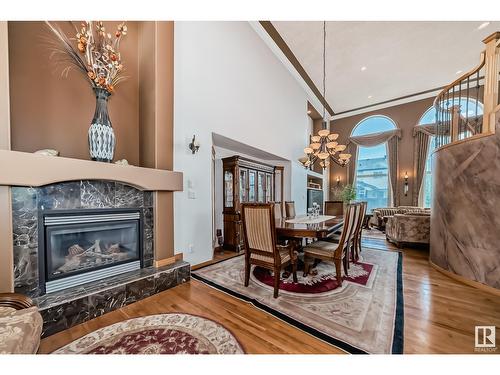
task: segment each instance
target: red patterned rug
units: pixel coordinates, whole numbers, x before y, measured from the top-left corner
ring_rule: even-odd
[[[154,315],[131,319],[108,326],[95,331],[73,342],[54,352],[54,354],[240,354],[245,353],[237,340],[228,330],[221,325],[209,319],[193,315],[177,313]]]
[[[294,283],[291,275],[285,279],[281,278],[279,288],[282,290],[295,293],[307,293],[311,294],[327,292],[335,289],[339,287],[338,283],[335,276],[332,272],[332,268],[330,264],[324,262],[317,265],[316,270],[318,275],[303,277],[303,271],[297,271],[298,282]],[[343,280],[358,284],[364,286],[368,284],[371,274],[374,269],[374,265],[368,263],[358,262],[350,264],[349,276],[344,275]],[[274,285],[274,277],[272,271],[256,266],[253,270],[253,276],[257,280],[271,287]]]

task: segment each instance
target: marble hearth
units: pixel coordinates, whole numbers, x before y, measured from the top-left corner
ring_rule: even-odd
[[[186,282],[190,279],[190,264],[181,260],[173,264],[157,268],[149,267],[94,282],[89,284],[44,295],[34,299],[43,318],[44,323],[42,337],[46,337],[76,325],[97,317]]]

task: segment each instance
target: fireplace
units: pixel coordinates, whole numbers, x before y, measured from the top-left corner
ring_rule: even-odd
[[[41,293],[50,293],[142,268],[142,240],[143,226],[142,219],[143,215],[141,209],[115,209],[69,210],[59,210],[41,211],[39,218],[39,277]]]

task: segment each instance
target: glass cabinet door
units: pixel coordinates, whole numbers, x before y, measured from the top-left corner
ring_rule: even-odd
[[[248,201],[251,202],[255,202],[256,200],[255,189],[256,191],[256,172],[257,171],[249,170],[248,174],[249,178],[249,182],[248,187],[249,185],[248,197]]]
[[[224,170],[224,206],[227,207],[233,207],[233,175],[232,171],[228,170]]]
[[[258,175],[258,183],[257,187],[258,191],[258,202],[264,202],[265,200],[264,192],[265,184],[265,173],[263,172],[259,172]]]
[[[272,187],[273,189],[272,179],[272,175],[267,173],[266,174],[266,185],[265,183],[266,191],[266,202],[274,201],[273,200],[273,194]]]
[[[243,203],[248,201],[248,170],[244,169],[240,169],[240,176],[239,185],[240,193],[239,191],[240,197],[240,203]]]

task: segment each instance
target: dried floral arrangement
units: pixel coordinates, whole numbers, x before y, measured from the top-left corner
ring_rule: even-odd
[[[75,38],[68,38],[59,26],[50,22],[46,21],[47,25],[56,38],[50,40],[51,56],[58,58],[58,62],[66,64],[61,75],[67,76],[71,68],[73,67],[82,72],[89,81],[93,88],[99,88],[106,89],[108,93],[112,93],[117,84],[127,78],[122,75],[124,69],[119,51],[121,39],[127,34],[127,26],[123,23],[119,24],[114,34],[107,33],[104,24],[100,21],[96,22],[90,21],[82,22],[79,29],[74,23],[71,23],[75,30]]]

